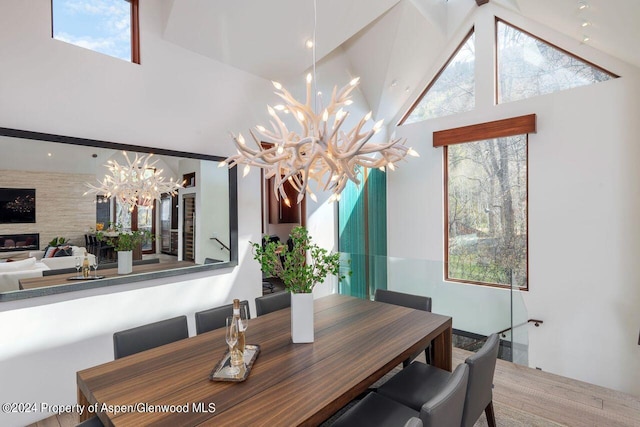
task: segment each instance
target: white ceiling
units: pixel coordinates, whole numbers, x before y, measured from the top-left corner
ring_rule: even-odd
[[[99,174],[105,171],[103,167],[109,160],[114,159],[123,164],[124,159],[118,150],[52,142],[0,136],[0,145],[3,149],[0,159],[0,170],[9,170],[47,172],[58,172],[82,174]],[[176,176],[179,169],[179,163],[181,158],[162,155],[155,155],[152,161],[157,159],[162,161],[163,168],[168,168],[167,172],[168,176]],[[131,159],[134,155],[130,153]]]
[[[313,36],[313,0],[243,0],[239,1],[199,0],[173,1],[164,32],[165,39],[191,50],[259,76],[272,80],[280,80],[299,75],[312,64],[312,53],[304,44]],[[318,61],[401,0],[319,0],[317,8],[317,41],[316,54]]]
[[[332,52],[340,52],[350,65],[349,74],[361,76],[361,92],[377,118],[393,118],[407,101],[422,89],[426,75],[438,67],[453,43],[469,17],[478,7],[475,0],[318,0],[316,61],[319,63]],[[182,47],[266,79],[282,81],[302,75],[313,64],[311,51],[305,47],[305,41],[313,36],[313,0],[250,0],[232,1],[210,0],[168,0],[165,39]],[[494,4],[511,10],[581,42],[584,35],[589,35],[591,46],[640,68],[640,50],[636,47],[640,39],[640,0],[585,0],[590,8],[578,11],[578,0],[489,0]],[[584,20],[591,22],[587,28],[580,27]]]
[[[533,20],[541,23],[572,38],[581,41],[584,35],[588,35],[590,39],[587,43],[595,48],[636,66],[640,68],[640,49],[638,45],[640,41],[640,0],[581,0],[588,4],[588,8],[581,11],[578,7],[579,0],[490,0],[496,3],[512,9]],[[591,24],[587,27],[580,26],[585,20]]]

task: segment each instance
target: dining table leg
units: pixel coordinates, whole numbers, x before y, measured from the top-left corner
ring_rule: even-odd
[[[432,363],[436,367],[452,372],[452,328],[450,324],[449,327],[436,337],[432,342],[434,359]]]
[[[80,411],[79,421],[82,422],[87,420],[92,415],[90,415],[88,410],[87,409],[89,406],[89,402],[82,391],[78,387],[77,394],[77,400],[79,407],[83,408],[81,412]]]

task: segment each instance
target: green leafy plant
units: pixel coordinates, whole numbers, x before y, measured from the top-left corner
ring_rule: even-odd
[[[292,247],[290,251],[285,244],[277,242],[269,242],[264,245],[252,243],[254,251],[254,259],[260,262],[263,271],[266,275],[279,278],[283,281],[286,290],[295,293],[311,293],[316,283],[323,283],[329,274],[336,276],[343,280],[344,276],[339,276],[340,264],[340,253],[332,253],[311,242],[312,239],[304,227],[298,226],[293,229],[291,233]],[[309,262],[307,262],[307,254],[309,254]]]
[[[142,243],[149,240],[153,240],[154,236],[148,230],[124,231],[120,225],[116,225],[114,228],[117,233],[115,236],[107,235],[101,231],[96,234],[96,238],[102,241],[104,241],[113,246],[115,251],[131,251],[137,248]]]
[[[48,246],[53,247],[64,245],[68,243],[69,241],[70,240],[63,237],[55,237],[49,242]]]

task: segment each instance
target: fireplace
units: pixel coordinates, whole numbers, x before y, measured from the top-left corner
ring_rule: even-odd
[[[0,252],[25,251],[30,251],[39,250],[39,233],[32,233],[30,234],[8,234],[0,235]]]

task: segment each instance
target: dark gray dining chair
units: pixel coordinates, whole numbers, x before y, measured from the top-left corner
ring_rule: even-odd
[[[255,298],[256,311],[257,317],[271,312],[290,307],[291,303],[291,297],[290,293],[286,291],[277,292],[260,297]]]
[[[465,364],[460,364],[449,377],[447,381],[434,388],[432,396],[416,410],[375,392],[370,393],[336,420],[331,427],[357,427],[361,426],[374,427],[422,426],[427,427],[460,427],[462,418],[469,373],[469,367]]]
[[[416,417],[411,417],[404,425],[403,427],[423,427],[423,424],[421,419]]]
[[[94,416],[76,425],[76,427],[104,427],[103,423],[101,421],[97,416]]]
[[[375,301],[411,308],[424,311],[431,312],[432,308],[432,301],[431,297],[422,296],[404,293],[381,289],[376,289],[374,297]],[[431,344],[424,349],[426,361],[429,365],[432,361],[431,352]],[[402,362],[404,367],[407,367],[415,357],[417,357],[419,353]]]
[[[196,331],[197,335],[216,329],[221,328],[226,326],[226,318],[233,315],[233,304],[229,304],[218,307],[198,312],[195,313]],[[246,307],[248,318],[251,318],[247,299],[239,302],[241,307]]]
[[[114,345],[114,357],[117,359],[153,348],[174,342],[183,339],[188,338],[188,332],[187,319],[185,315],[157,322],[114,333],[113,337]]]
[[[96,235],[89,235],[89,241],[91,246],[93,250],[93,254],[95,255],[99,262],[109,258],[109,253],[113,250],[113,246],[110,245],[106,242],[97,239]]]
[[[88,253],[94,253],[94,250],[92,242],[91,243],[89,235],[85,234],[84,236],[85,240],[85,248],[87,249]]]
[[[499,347],[499,338],[497,334],[492,334],[478,352],[470,356],[464,362],[469,368],[469,377],[464,407],[462,427],[469,427],[473,426],[484,410],[489,427],[496,427],[495,417],[492,401],[492,391],[495,368]],[[378,388],[377,392],[391,399],[416,410],[420,408],[423,402],[429,399],[434,395],[434,391],[449,380],[452,374],[436,367],[418,362],[413,362],[410,366],[404,369]]]

